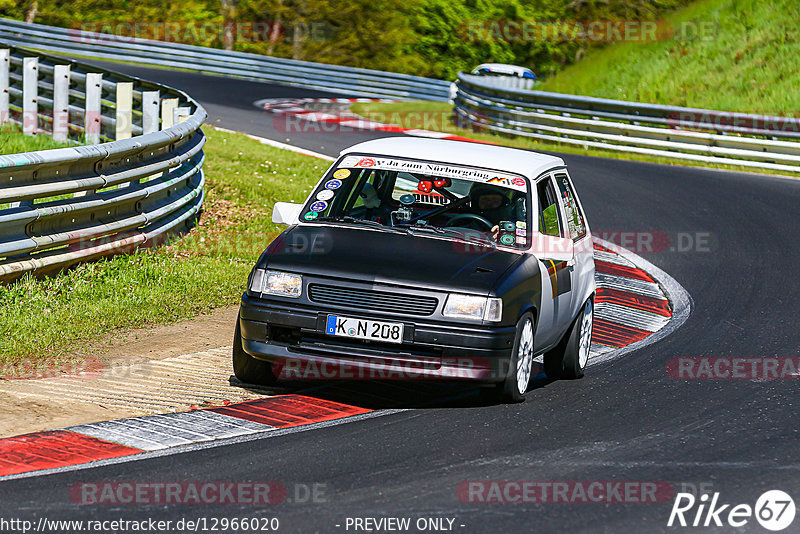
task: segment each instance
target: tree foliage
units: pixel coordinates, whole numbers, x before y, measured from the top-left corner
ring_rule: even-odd
[[[164,28],[146,23],[172,23],[176,29],[170,39],[188,43],[286,57],[450,79],[460,70],[467,70],[482,62],[512,63],[533,68],[539,75],[553,73],[582,56],[586,49],[597,44],[580,38],[509,37],[503,30],[523,22],[539,29],[577,21],[654,20],[666,11],[688,4],[690,0],[401,0],[215,0],[187,0],[177,3],[164,3],[160,0],[0,0],[0,16],[22,20],[33,17],[36,22],[66,27],[92,28],[124,34],[132,30],[121,23],[140,23],[137,36],[164,39]],[[239,33],[231,24],[238,23]]]

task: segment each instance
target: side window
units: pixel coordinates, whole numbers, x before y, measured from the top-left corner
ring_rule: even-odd
[[[562,237],[559,208],[556,193],[551,179],[548,177],[538,182],[537,186],[537,190],[539,202],[539,231],[543,234],[558,237]]]
[[[586,227],[583,215],[577,202],[571,185],[567,176],[565,173],[559,173],[555,175],[555,180],[557,184],[564,207],[564,211],[566,215],[566,223],[569,234],[572,239],[577,239],[583,237],[586,233]]]

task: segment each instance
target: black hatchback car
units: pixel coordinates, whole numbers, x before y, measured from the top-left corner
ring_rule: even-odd
[[[276,203],[272,221],[290,226],[270,244],[253,269],[241,304],[233,348],[233,372],[243,382],[271,385],[282,379],[457,379],[495,383],[505,400],[524,400],[535,357],[542,354],[546,373],[553,378],[581,378],[590,350],[595,286],[591,234],[562,159],[510,148],[451,141],[401,137],[369,141],[344,150],[303,204]]]

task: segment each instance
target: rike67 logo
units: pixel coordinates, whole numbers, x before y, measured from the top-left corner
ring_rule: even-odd
[[[793,523],[796,513],[795,504],[791,496],[780,490],[771,490],[762,494],[756,501],[754,506],[743,503],[735,505],[721,502],[719,492],[715,492],[710,498],[708,494],[702,494],[698,499],[692,493],[677,493],[668,521],[666,526],[699,527],[744,527],[754,518],[764,528],[771,531],[781,531],[786,529]]]

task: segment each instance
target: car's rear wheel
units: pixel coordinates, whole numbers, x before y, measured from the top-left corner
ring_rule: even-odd
[[[575,379],[583,377],[589,356],[593,325],[593,304],[590,298],[585,304],[562,341],[553,349],[544,354],[544,364],[546,376],[552,379]]]
[[[516,335],[509,362],[509,368],[506,374],[504,381],[498,384],[502,400],[509,402],[523,402],[529,384],[532,371],[534,352],[534,322],[531,314],[527,313],[518,321]]]
[[[277,379],[274,374],[272,364],[268,362],[256,359],[245,352],[243,348],[241,333],[238,318],[237,321],[233,343],[232,359],[234,374],[238,380],[249,384],[270,386],[277,384]]]

